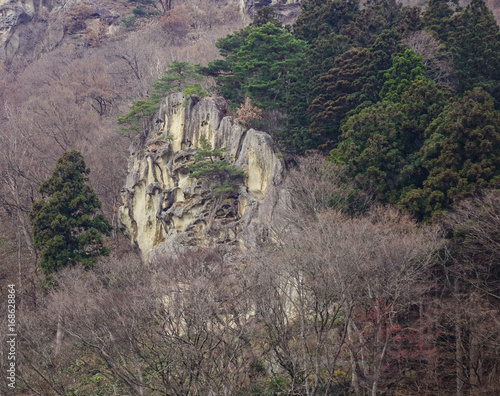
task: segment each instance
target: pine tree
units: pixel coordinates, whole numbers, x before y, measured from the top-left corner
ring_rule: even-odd
[[[139,133],[146,130],[149,126],[149,118],[159,109],[161,100],[169,93],[177,91],[184,91],[188,94],[196,93],[200,96],[204,96],[208,94],[199,83],[203,78],[199,71],[199,67],[185,62],[173,61],[163,73],[163,76],[153,84],[153,91],[149,98],[133,102],[129,112],[118,117],[117,123],[123,125],[122,130]]]
[[[242,183],[244,175],[244,171],[233,166],[224,158],[226,150],[225,148],[217,149],[213,149],[209,141],[205,136],[201,136],[199,147],[194,158],[194,162],[189,167],[190,172],[189,178],[203,179],[207,180],[211,183],[210,187],[213,195],[218,198],[230,196],[237,191],[238,186]]]
[[[263,26],[255,28],[249,35],[245,43],[238,52],[236,61],[232,66],[233,73],[242,81],[242,87],[247,94],[255,103],[264,108],[271,109],[284,106],[289,92],[289,85],[300,77],[296,74],[299,70],[299,66],[304,60],[304,56],[307,46],[304,41],[295,39],[292,35],[284,30],[270,23]]]
[[[290,91],[290,86],[300,78],[300,67],[305,60],[305,53],[308,47],[305,41],[297,39],[285,29],[281,28],[279,21],[273,20],[272,15],[262,14],[256,23],[252,24],[241,30],[218,40],[217,45],[224,60],[215,60],[201,70],[205,74],[215,77],[218,88],[218,93],[230,101],[231,105],[234,109],[243,104],[248,96],[260,108],[268,110],[285,108]],[[271,21],[263,24],[267,20]]]
[[[109,249],[104,246],[103,236],[109,236],[112,228],[103,215],[96,215],[97,210],[101,208],[101,203],[96,194],[87,183],[90,171],[86,166],[83,156],[76,150],[67,151],[58,161],[51,177],[44,181],[38,191],[43,197],[34,203],[29,217],[32,221],[35,247],[41,250],[41,266],[45,275],[49,277],[53,273],[62,268],[70,265],[81,264],[86,267],[91,267],[95,264],[97,257],[109,254]]]
[[[275,10],[271,7],[266,6],[258,11],[252,23],[246,27],[217,40],[216,45],[223,59],[218,59],[210,62],[208,66],[200,69],[203,74],[215,78],[219,94],[230,102],[231,107],[235,108],[244,103],[248,95],[245,89],[245,82],[241,75],[234,73],[233,66],[239,59],[239,53],[242,47],[247,44],[248,37],[254,30],[268,24],[282,30],[282,24],[276,17]]]

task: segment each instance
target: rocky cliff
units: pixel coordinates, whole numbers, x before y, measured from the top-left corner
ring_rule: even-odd
[[[37,11],[41,2],[36,2],[33,0],[22,1],[16,0],[0,0],[0,47],[3,47],[7,42],[13,29],[20,23],[31,20]]]
[[[180,246],[209,246],[219,243],[234,245],[240,249],[251,247],[268,238],[269,233],[268,226],[275,206],[279,200],[279,185],[282,179],[283,165],[275,150],[272,139],[267,133],[245,128],[226,115],[226,102],[220,98],[184,97],[181,93],[168,96],[162,104],[153,127],[133,146],[129,163],[129,174],[122,194],[123,202],[119,215],[124,230],[145,260],[152,254]],[[245,171],[244,179],[236,193],[222,199],[212,197],[209,181],[190,178],[188,167],[193,159],[201,137],[205,136],[214,148],[227,148],[226,161]]]
[[[28,63],[40,58],[43,54],[51,51],[62,43],[66,35],[76,39],[74,45],[77,45],[78,39],[94,34],[99,28],[104,29],[102,35],[112,36],[112,32],[116,31],[120,22],[118,13],[112,9],[116,6],[109,2],[95,2],[55,0],[0,0],[0,68],[3,63],[9,65],[15,56],[25,59]],[[80,40],[83,44],[88,45],[88,40]]]
[[[77,39],[87,33],[94,34],[104,28],[105,35],[111,37],[122,23],[122,19],[130,18],[134,7],[125,0],[105,0],[101,1],[85,0],[0,0],[0,63],[5,60],[8,64],[19,51],[34,45],[35,58],[59,45],[66,36]],[[257,10],[265,6],[272,6],[276,8],[281,20],[285,23],[291,23],[300,14],[300,4],[302,0],[225,0],[220,3],[232,3],[240,9],[241,16],[243,23],[250,23]],[[182,4],[174,1],[174,6]]]

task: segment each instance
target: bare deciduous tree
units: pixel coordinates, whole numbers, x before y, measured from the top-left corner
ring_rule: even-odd
[[[26,362],[21,368],[23,378],[28,387],[38,392],[51,388],[46,394],[65,394],[62,390],[70,392],[96,370],[106,378],[105,382],[120,392],[137,395],[158,394],[172,395],[203,394],[231,395],[248,386],[256,359],[250,335],[255,332],[251,317],[244,314],[251,310],[244,285],[229,269],[218,252],[188,252],[167,260],[159,259],[146,268],[137,261],[111,260],[102,264],[93,272],[86,272],[78,268],[62,271],[57,278],[57,289],[51,291],[42,309],[29,313],[36,318],[31,321],[23,320],[23,342],[30,347],[24,351]],[[57,357],[50,347],[57,322],[62,323],[64,335]],[[76,372],[77,380],[71,383],[67,374],[68,370]],[[36,334],[44,334],[41,340]]]
[[[498,190],[485,191],[483,196],[464,201],[457,207],[455,212],[448,215],[446,225],[454,234],[454,242],[451,247],[452,252],[448,264],[444,269],[447,281],[447,298],[443,301],[442,324],[445,332],[455,343],[443,345],[448,350],[454,351],[453,361],[455,365],[456,387],[456,395],[492,393],[499,392],[496,359],[500,351],[500,289],[498,264],[500,257],[500,195]]]
[[[442,83],[453,88],[456,87],[457,83],[452,62],[445,50],[444,45],[439,42],[434,36],[423,30],[414,32],[403,39],[404,44],[409,48],[422,57],[422,62],[426,68],[430,78],[439,83]]]
[[[421,317],[418,306],[429,289],[428,275],[430,266],[434,263],[433,255],[441,242],[436,229],[430,228],[419,229],[414,221],[394,209],[377,207],[371,209],[365,216],[351,218],[349,208],[354,199],[349,199],[348,185],[338,170],[322,163],[320,157],[302,163],[302,167],[291,173],[286,186],[290,193],[289,205],[283,204],[274,229],[274,239],[278,246],[271,245],[268,251],[249,260],[256,265],[250,283],[256,285],[257,317],[264,321],[268,343],[273,347],[273,358],[287,374],[292,391],[310,395],[327,392],[334,388],[343,387],[350,378],[352,390],[358,393],[369,392],[373,395],[393,384],[404,382],[403,370],[416,370],[423,374],[432,362],[427,361],[433,346],[427,345],[421,356],[405,360],[406,367],[397,367],[391,378],[387,376],[388,368],[403,360],[397,353],[402,337],[406,344],[422,342],[423,336],[415,330],[417,322],[423,323],[425,318]],[[416,307],[419,314],[410,318],[403,316]],[[362,197],[358,197],[364,206],[368,202]]]

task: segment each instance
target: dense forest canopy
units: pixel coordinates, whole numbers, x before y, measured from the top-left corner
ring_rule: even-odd
[[[496,395],[500,393],[500,29],[484,0],[473,0],[463,5],[443,0],[430,0],[424,7],[405,5],[395,0],[304,0],[292,24],[282,22],[290,1],[252,11],[252,22],[245,24],[235,1],[143,0],[112,3],[75,2],[58,8],[42,2],[36,18],[22,22],[5,50],[0,76],[0,297],[7,300],[7,284],[16,284],[17,361],[15,391],[4,375],[0,381],[1,394],[52,395],[401,395]],[[157,121],[157,112],[165,96],[181,90],[187,99],[220,95],[229,103],[225,111],[244,127],[266,131],[274,138],[286,171],[280,188],[287,204],[275,207],[267,238],[242,253],[223,243],[185,251],[174,249],[143,264],[119,230],[118,213],[127,166],[128,146],[138,151]],[[202,138],[186,169],[189,179],[206,180],[217,203],[234,200],[247,174],[229,163],[226,152]],[[6,332],[0,332],[2,371],[6,368]],[[3,303],[0,315],[9,318]]]
[[[303,11],[293,26],[282,26],[270,11],[246,28],[219,40],[217,45],[224,59],[214,61],[205,69],[207,74],[216,76],[218,91],[238,107],[248,97],[259,107],[268,111],[279,110],[283,126],[275,132],[286,149],[301,153],[309,149],[331,150],[331,159],[347,166],[348,172],[364,189],[371,190],[380,202],[393,204],[410,211],[420,219],[436,216],[481,188],[498,187],[500,172],[499,142],[500,76],[500,30],[484,1],[473,1],[462,9],[444,1],[431,1],[423,14],[415,7],[403,6],[395,1],[383,0],[368,1],[362,8],[357,1],[312,1],[304,2]],[[456,116],[460,118],[461,132],[456,130]],[[447,147],[454,147],[453,152],[447,152]]]

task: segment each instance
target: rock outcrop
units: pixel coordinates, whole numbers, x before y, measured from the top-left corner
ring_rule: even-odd
[[[279,19],[284,23],[292,23],[300,13],[300,4],[304,0],[238,0],[240,3],[240,10],[242,10],[242,17],[249,23],[255,15],[258,10],[266,6],[271,6],[275,8],[279,16]]]
[[[8,41],[12,30],[20,23],[31,20],[37,10],[37,3],[33,0],[22,1],[18,0],[0,0],[0,47],[3,47]]]
[[[24,58],[28,63],[59,46],[65,37],[70,37],[78,39],[73,45],[92,45],[92,38],[98,36],[100,40],[106,35],[111,36],[119,24],[119,14],[112,9],[116,6],[111,3],[99,3],[76,0],[72,1],[50,0],[0,0],[0,64],[10,65],[14,58]]]
[[[250,248],[269,237],[268,225],[278,200],[278,186],[282,181],[283,166],[274,148],[273,141],[267,133],[245,128],[226,115],[226,102],[220,98],[199,98],[194,96],[187,98],[179,93],[168,96],[162,104],[153,127],[133,146],[129,164],[129,172],[125,187],[122,193],[123,201],[119,214],[123,229],[146,261],[149,255],[184,246],[211,246],[218,243],[233,245],[240,249]],[[188,167],[194,158],[201,136],[205,136],[214,148],[226,148],[226,161],[245,171],[244,181],[239,187],[239,191],[225,198],[213,198],[208,181],[190,178]]]

